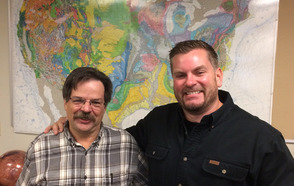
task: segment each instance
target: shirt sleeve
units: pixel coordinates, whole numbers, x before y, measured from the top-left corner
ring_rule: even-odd
[[[137,170],[138,172],[136,175],[134,179],[133,185],[139,185],[137,186],[141,185],[140,186],[148,185],[148,165],[146,160],[142,152],[139,152],[138,157],[139,162],[138,160]]]
[[[272,138],[268,144],[263,147],[269,149],[269,150],[264,151],[267,153],[263,153],[263,157],[261,169],[259,178],[258,179],[258,185],[267,186],[277,186],[275,185],[283,186],[287,186],[294,185],[294,160],[287,146],[283,137],[279,132],[277,135],[273,135]]]
[[[24,186],[31,185],[29,181],[31,176],[31,159],[32,149],[32,145],[27,152],[25,160],[21,174],[20,174],[18,179],[16,183],[16,186]]]
[[[137,125],[130,127],[126,129],[135,139],[137,143],[142,151],[145,151],[146,145],[146,140],[145,133],[146,128],[145,126],[147,125],[145,121],[147,119],[141,119],[137,124]]]
[[[148,185],[148,163],[145,157],[143,152],[140,149],[135,139],[130,135],[129,134],[130,140],[131,149],[130,152],[130,162],[131,160],[130,167],[130,172],[129,177],[130,175],[131,181],[128,183],[131,185],[141,186]]]

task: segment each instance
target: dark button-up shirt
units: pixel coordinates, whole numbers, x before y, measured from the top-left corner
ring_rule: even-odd
[[[224,91],[219,91],[220,100],[223,104],[222,107],[215,112],[204,117],[199,125],[198,123],[188,134],[186,129],[182,110],[178,103],[169,104],[164,106],[157,107],[152,111],[143,119],[139,121],[137,125],[127,130],[133,135],[148,158],[149,166],[149,185],[164,186],[184,185],[195,186],[201,185],[206,186],[216,185],[227,186],[247,185],[254,186],[289,186],[294,185],[294,160],[288,149],[280,132],[267,123],[252,115],[243,110],[233,103],[230,94]]]

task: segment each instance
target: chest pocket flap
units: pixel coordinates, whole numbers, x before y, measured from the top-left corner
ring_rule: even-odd
[[[163,147],[155,145],[148,145],[146,149],[145,155],[150,158],[156,159],[159,160],[163,159],[167,154],[168,152],[168,148]]]
[[[207,159],[205,159],[202,166],[203,170],[211,174],[224,178],[234,181],[238,181],[239,182],[244,181],[248,173],[248,166],[243,166],[232,164],[228,162],[223,162],[215,160]]]

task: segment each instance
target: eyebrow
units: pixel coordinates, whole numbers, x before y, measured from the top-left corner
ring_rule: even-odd
[[[202,65],[198,66],[193,69],[192,70],[192,71],[196,71],[204,69],[208,69],[207,68],[205,65]],[[175,69],[174,69],[173,73],[183,73],[183,71]]]
[[[72,96],[72,98],[79,99],[81,99],[88,100],[82,97],[76,96]],[[88,99],[90,100],[94,100],[103,101],[103,99],[101,98],[95,98],[93,99]]]
[[[203,65],[202,65],[200,66],[199,66],[194,69],[193,70],[193,71],[206,70],[207,70],[207,67]]]

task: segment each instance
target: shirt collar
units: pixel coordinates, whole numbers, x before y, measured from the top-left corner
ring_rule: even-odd
[[[212,117],[213,118],[212,123],[212,127],[216,127],[220,122],[219,122],[224,116],[228,114],[233,107],[234,105],[232,98],[229,92],[221,90],[218,91],[220,101],[224,104],[217,110],[211,114],[210,114]]]

